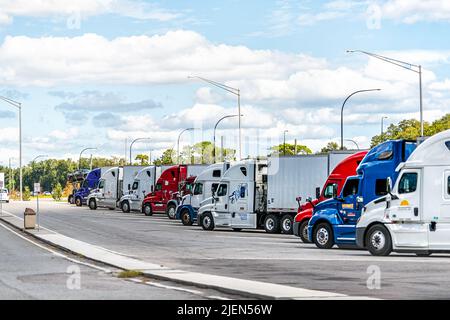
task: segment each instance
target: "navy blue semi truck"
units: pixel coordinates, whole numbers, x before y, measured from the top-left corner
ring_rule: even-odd
[[[335,190],[332,199],[320,203],[314,207],[314,213],[308,224],[308,234],[309,240],[315,243],[318,248],[325,249],[332,248],[335,244],[341,247],[352,246],[356,246],[356,225],[358,220],[365,205],[375,199],[382,197],[386,195],[386,185],[389,177],[394,183],[398,175],[396,169],[400,163],[405,162],[416,147],[416,141],[402,140],[393,140],[382,143],[370,150],[361,162],[357,169],[357,175],[348,177],[339,196]]]
[[[104,167],[102,168],[97,168],[90,171],[85,177],[81,185],[76,191],[73,196],[74,202],[77,206],[87,205],[87,198],[91,191],[91,190],[96,188],[97,184],[101,177],[104,172],[111,167]]]
[[[68,197],[68,201],[70,204],[74,204],[75,198],[75,194],[81,186],[83,182],[87,175],[88,175],[89,171],[88,169],[81,169],[68,174],[67,177],[68,183],[72,184],[72,192]]]

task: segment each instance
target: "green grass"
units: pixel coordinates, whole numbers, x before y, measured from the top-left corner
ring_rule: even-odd
[[[120,272],[118,275],[119,278],[134,278],[138,277],[143,276],[143,273],[141,271],[135,270],[127,270]]]

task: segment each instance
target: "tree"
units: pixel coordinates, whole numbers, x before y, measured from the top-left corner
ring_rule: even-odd
[[[377,135],[372,138],[371,143],[371,148],[387,140],[404,139],[416,140],[420,135],[420,121],[413,119],[399,121],[398,125],[391,124],[383,134]],[[445,130],[450,129],[450,114],[448,114],[439,119],[436,120],[432,123],[424,122],[424,136],[431,136],[435,134]]]
[[[25,186],[23,194],[23,196],[22,196],[24,201],[29,201],[31,197],[31,192],[29,187],[27,186]]]
[[[150,164],[149,163],[149,156],[145,154],[139,154],[135,157],[135,161],[136,160],[140,161],[140,165],[142,166]]]
[[[58,182],[54,187],[52,192],[52,196],[55,201],[57,201],[61,200],[62,194],[63,192],[61,184]]]
[[[171,148],[164,151],[161,157],[155,160],[154,161],[154,165],[171,165],[175,163],[176,161],[176,153],[173,148]]]
[[[327,153],[333,151],[340,150],[340,147],[338,143],[331,141],[332,142],[328,142],[328,144],[324,147],[321,149],[320,153]],[[345,146],[343,149],[346,150]]]
[[[272,152],[271,155],[276,155],[283,156],[285,153],[287,157],[289,155],[308,154],[312,154],[312,151],[307,146],[303,145],[299,145],[295,146],[294,144],[285,143],[287,144],[282,144],[275,146],[271,147]]]

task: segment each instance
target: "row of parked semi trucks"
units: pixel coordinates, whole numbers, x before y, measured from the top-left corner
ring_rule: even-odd
[[[328,249],[336,245],[340,247],[357,246],[368,249],[373,255],[387,255],[393,251],[428,255],[435,252],[450,252],[450,129],[421,141],[399,140],[387,141],[367,151],[346,151],[317,155],[261,158],[209,165],[182,165],[166,167],[120,167],[95,169],[85,175],[81,186],[73,195],[71,200],[80,206],[86,204],[94,211],[97,207],[120,208],[123,212],[140,211],[147,215],[164,212],[171,219],[178,219],[185,225],[200,224],[205,231],[224,227],[236,230],[263,228],[270,233],[293,233],[305,242],[313,242],[319,248]],[[314,200],[310,195],[315,194]]]

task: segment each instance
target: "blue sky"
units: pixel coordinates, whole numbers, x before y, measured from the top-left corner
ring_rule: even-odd
[[[354,96],[346,108],[345,138],[356,140],[363,147],[368,147],[372,135],[380,133],[380,117],[388,115],[387,124],[418,116],[418,78],[416,74],[369,58],[360,54],[347,54],[346,49],[361,49],[424,65],[424,119],[433,120],[450,111],[449,78],[450,45],[447,40],[450,23],[450,7],[444,0],[328,1],[153,1],[105,0],[51,1],[0,0],[0,94],[23,102],[24,158],[28,161],[41,153],[58,158],[76,157],[85,146],[98,146],[97,156],[124,156],[126,139],[150,137],[150,142],[136,145],[136,152],[152,151],[153,158],[166,148],[175,146],[178,131],[191,126],[203,129],[183,136],[182,144],[212,139],[212,126],[222,115],[237,113],[235,97],[203,83],[187,79],[188,75],[199,75],[240,88],[242,92],[244,155],[264,154],[268,146],[279,143],[284,130],[289,130],[287,138],[291,143],[296,139],[316,151],[339,136],[339,108],[348,93],[358,89],[381,88],[381,92]],[[13,108],[0,103],[0,161],[6,164],[10,157],[17,157],[17,119]],[[226,147],[237,148],[236,120],[222,123],[217,135],[226,137]]]

